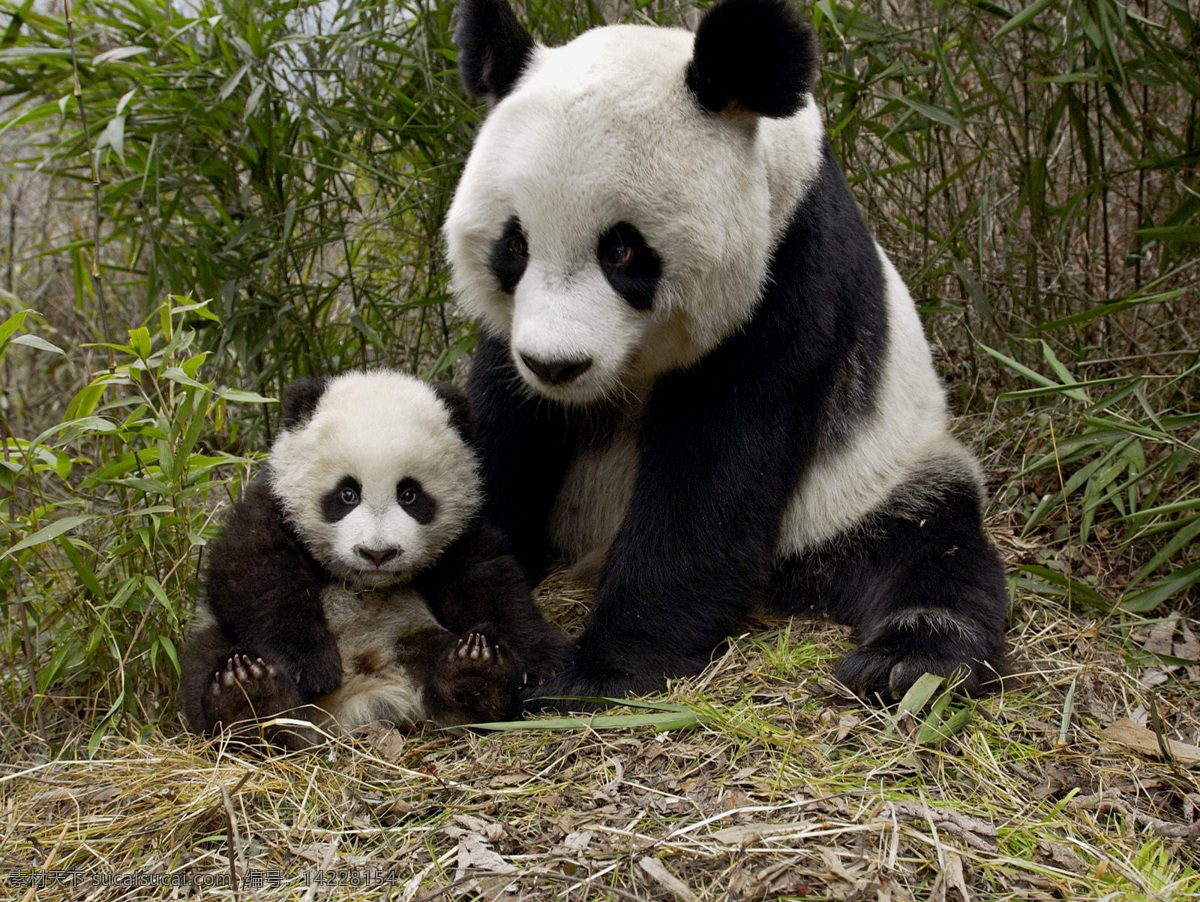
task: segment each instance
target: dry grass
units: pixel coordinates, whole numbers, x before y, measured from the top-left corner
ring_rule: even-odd
[[[236,871],[240,890],[206,888],[204,897],[276,898],[509,899],[1194,899],[1200,891],[1200,774],[1187,743],[1200,744],[1200,671],[1185,666],[1131,673],[1108,625],[1065,610],[1059,602],[1018,594],[1012,639],[1022,656],[1024,675],[1000,693],[977,703],[946,698],[904,714],[859,705],[826,678],[848,636],[842,629],[798,622],[742,636],[701,677],[675,685],[667,699],[696,711],[697,727],[671,732],[578,729],[487,734],[378,731],[315,753],[264,760],[186,737],[153,735],[139,742],[108,739],[93,758],[71,747],[49,759],[31,736],[0,776],[0,867],[16,899],[19,870],[80,872],[66,896],[79,899],[156,898],[198,890],[104,885],[115,874],[227,880]],[[559,577],[543,587],[544,603],[562,622],[577,623],[586,597]],[[1156,684],[1152,698],[1177,760],[1169,762],[1133,728],[1105,736],[1115,722],[1154,723],[1147,684]],[[316,877],[323,868],[360,885],[325,886]],[[1001,531],[1000,542],[1010,560],[1027,552]]]

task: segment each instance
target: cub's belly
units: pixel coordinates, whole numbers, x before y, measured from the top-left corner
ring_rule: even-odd
[[[439,627],[425,599],[409,587],[392,588],[379,591],[351,591],[341,586],[327,586],[322,595],[322,601],[330,628],[336,639],[343,664],[343,681],[339,688],[317,700],[315,705],[328,715],[322,726],[348,732],[375,721],[385,721],[398,724],[419,722],[429,717],[422,687],[397,660],[397,647],[408,637],[420,631]]]

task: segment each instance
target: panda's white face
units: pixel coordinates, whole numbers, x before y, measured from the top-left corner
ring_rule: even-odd
[[[377,587],[407,581],[427,566],[460,534],[481,503],[481,484],[474,455],[451,423],[449,411],[429,386],[405,374],[383,370],[342,375],[328,383],[309,419],[278,435],[270,454],[272,486],[306,548],[337,577],[355,585]]]
[[[516,369],[533,390],[558,402],[581,403],[644,386],[661,372],[690,365],[748,320],[758,300],[771,249],[805,181],[819,164],[822,127],[812,102],[790,119],[766,121],[750,115],[713,115],[700,108],[684,77],[693,52],[693,36],[686,30],[625,25],[593,29],[561,48],[537,47],[512,91],[497,103],[480,130],[444,227],[460,305],[495,333],[509,338]]]

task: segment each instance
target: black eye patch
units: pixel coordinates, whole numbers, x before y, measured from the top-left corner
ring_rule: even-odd
[[[347,475],[340,480],[335,486],[322,495],[320,505],[322,516],[326,522],[333,523],[339,521],[357,507],[361,500],[361,485],[357,479]]]
[[[518,218],[514,214],[507,222],[501,235],[494,244],[490,260],[492,268],[498,279],[502,291],[508,294],[512,294],[524,273],[529,259],[529,248],[528,241]]]
[[[437,502],[425,492],[418,481],[410,477],[402,480],[397,484],[397,503],[420,524],[427,525],[433,520],[437,510]]]
[[[618,222],[601,235],[597,247],[597,260],[608,282],[617,293],[635,309],[644,311],[651,308],[662,268],[660,257],[637,228],[626,222]]]

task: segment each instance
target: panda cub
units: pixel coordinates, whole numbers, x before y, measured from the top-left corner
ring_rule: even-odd
[[[294,383],[284,394],[281,429],[263,469],[232,510],[224,532],[207,549],[198,622],[182,653],[181,709],[189,730],[210,735],[235,723],[259,721],[290,711],[327,729],[349,732],[371,721],[405,723],[428,720],[447,725],[500,718],[517,710],[519,688],[530,677],[540,681],[567,658],[567,639],[543,620],[532,601],[530,586],[499,532],[477,517],[482,498],[477,462],[470,444],[470,412],[465,398],[450,386],[433,387],[398,372],[378,370]],[[287,725],[272,728],[267,741],[290,748],[311,745],[318,733]]]

